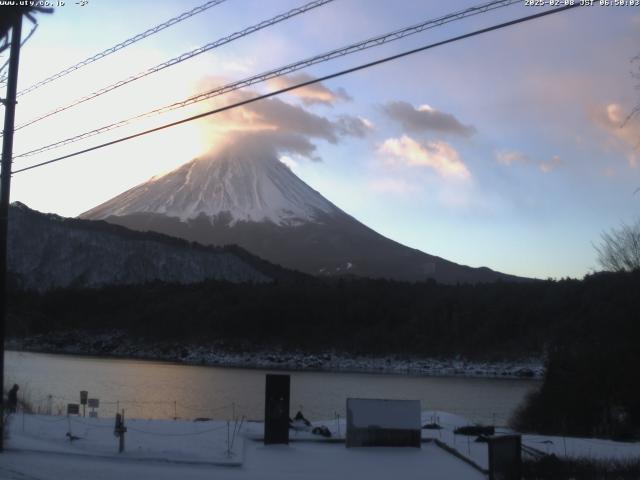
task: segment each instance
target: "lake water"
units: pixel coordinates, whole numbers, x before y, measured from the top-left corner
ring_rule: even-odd
[[[67,403],[79,403],[79,392],[87,389],[90,398],[100,398],[99,416],[112,416],[117,408],[124,409],[128,418],[199,418],[227,419],[242,415],[249,419],[263,420],[265,371],[261,370],[183,365],[159,362],[31,353],[8,351],[5,357],[6,384],[19,383],[21,394],[43,412],[50,410],[55,414],[61,411]],[[278,371],[291,374],[291,413],[301,410],[311,420],[327,420],[345,416],[345,403],[347,397],[406,399],[421,400],[423,410],[442,410],[462,415],[475,422],[505,424],[527,393],[540,385],[540,380],[445,377],[419,377],[376,374]]]

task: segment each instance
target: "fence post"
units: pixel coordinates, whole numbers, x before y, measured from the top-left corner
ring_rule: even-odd
[[[123,453],[125,446],[125,434],[127,430],[124,423],[125,413],[124,408],[122,414],[116,413],[114,433],[119,439],[119,453]]]

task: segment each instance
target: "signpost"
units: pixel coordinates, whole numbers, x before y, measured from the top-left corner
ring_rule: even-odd
[[[83,417],[87,416],[86,415],[86,408],[88,396],[88,391],[80,391],[80,403],[83,407]]]
[[[87,402],[88,405],[91,410],[90,411],[90,418],[97,418],[98,416],[96,409],[99,408],[99,399],[93,398],[89,398]]]

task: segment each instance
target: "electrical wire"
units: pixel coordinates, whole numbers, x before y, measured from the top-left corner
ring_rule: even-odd
[[[17,93],[18,98],[43,86],[67,75],[81,68],[105,57],[129,46],[139,41],[207,10],[227,0],[212,0],[168,20],[145,31],[127,39],[120,43],[68,67],[53,75],[42,80]]]
[[[179,102],[174,103],[103,126],[14,156],[14,159],[31,156],[68,145],[127,125],[137,120],[159,115],[225,94],[243,88],[294,72],[316,64],[322,63],[394,41],[458,20],[508,6],[521,1],[519,0],[500,0],[486,3],[429,20],[355,43],[274,69],[197,94]]]
[[[227,428],[226,425],[220,426],[213,428],[196,432],[186,433],[161,433],[148,431],[140,429],[133,427],[129,424],[127,424],[127,430],[129,430],[144,434],[155,436],[170,437],[190,436],[199,435]]]
[[[70,103],[57,108],[47,113],[34,118],[14,128],[14,132],[47,118],[105,94],[130,83],[195,57],[196,56],[234,41],[241,38],[296,16],[334,1],[335,0],[315,0],[302,6],[295,8],[242,30],[190,51],[168,60],[115,83],[109,85],[89,94],[75,100]]]
[[[331,74],[297,84],[239,102],[192,116],[114,140],[29,166],[14,171],[13,173],[18,173],[30,170],[54,163],[76,156],[126,141],[155,132],[232,109],[310,85],[338,77],[385,63],[430,49],[479,35],[568,10],[580,6],[580,4],[574,4],[548,10],[474,31],[461,35],[413,49]]]

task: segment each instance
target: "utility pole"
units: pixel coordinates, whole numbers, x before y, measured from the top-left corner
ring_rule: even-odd
[[[4,371],[5,335],[7,308],[7,250],[8,222],[13,142],[19,59],[21,42],[22,14],[17,14],[12,25],[10,56],[7,84],[7,98],[3,100],[5,111],[1,167],[0,190],[0,452],[4,450],[4,421],[5,417],[4,392]]]

